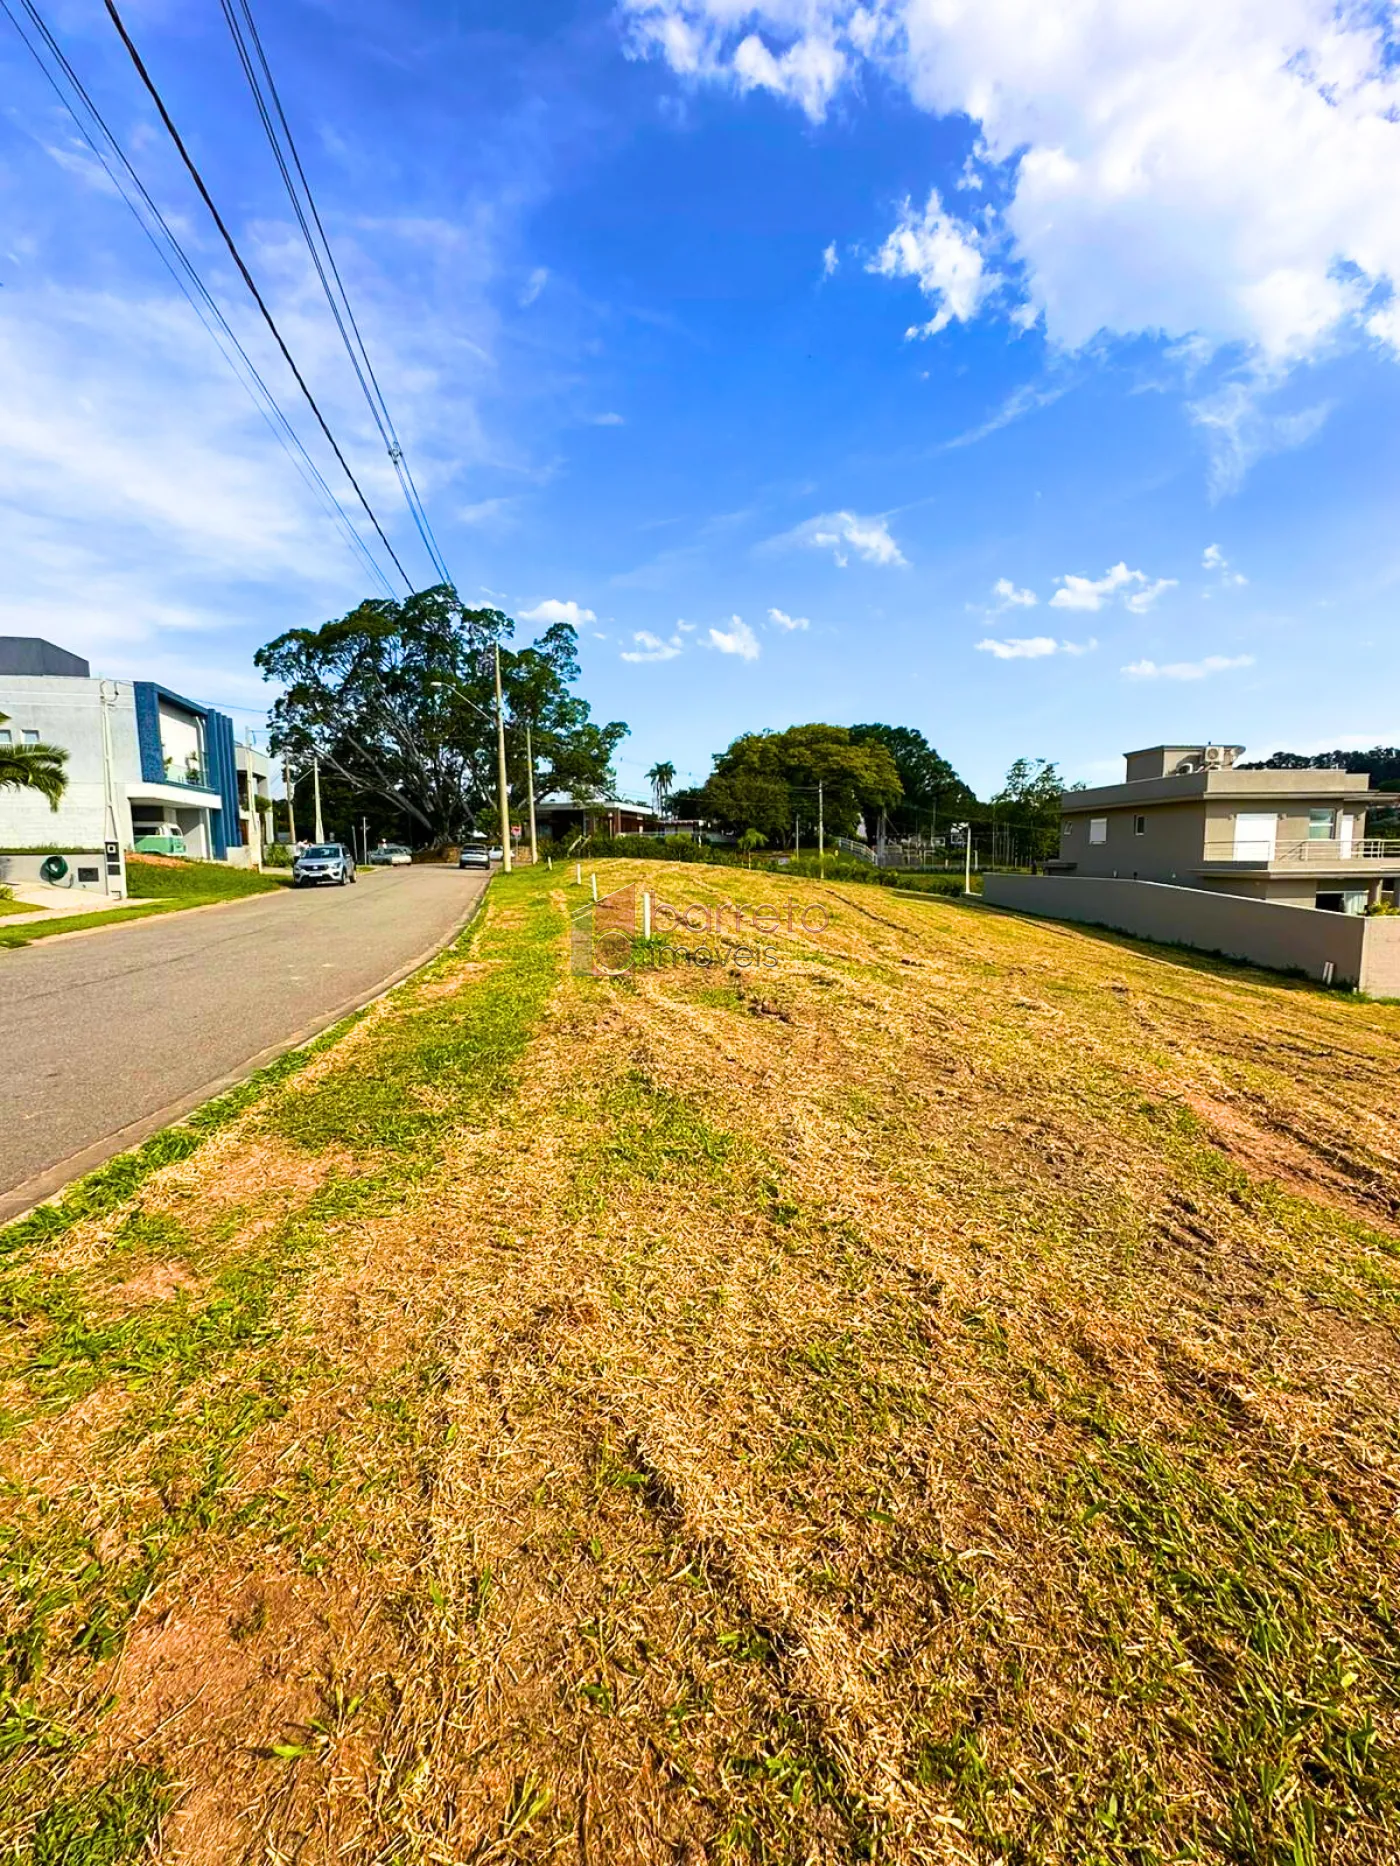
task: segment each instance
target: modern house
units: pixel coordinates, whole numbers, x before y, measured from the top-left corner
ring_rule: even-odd
[[[1047,871],[1086,878],[1142,880],[1210,890],[1270,902],[1358,914],[1377,903],[1400,905],[1400,843],[1366,836],[1367,805],[1394,804],[1392,795],[1371,791],[1368,777],[1325,768],[1293,770],[1242,769],[1235,763],[1243,747],[1231,745],[1163,745],[1128,753],[1123,783],[1063,793],[1060,852]]]
[[[35,793],[11,790],[0,793],[0,850],[46,846],[90,851],[115,840],[124,848],[179,835],[190,857],[247,860],[232,722],[225,714],[183,697],[155,681],[94,680],[84,659],[36,638],[0,637],[0,712],[9,716],[0,731],[12,743],[48,742],[68,752],[68,787],[56,813]]]
[[[657,811],[649,804],[617,799],[580,800],[568,795],[555,793],[536,801],[536,821],[540,836],[566,841],[582,835],[618,835],[655,833],[661,821]]]

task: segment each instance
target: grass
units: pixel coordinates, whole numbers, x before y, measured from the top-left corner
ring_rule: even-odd
[[[567,974],[572,873],[499,876],[471,933],[378,1007],[0,1235],[0,1332],[0,1857],[87,1862],[170,1856],[425,1861],[1071,1863],[1077,1866],[1379,1866],[1400,1854],[1400,1158],[1390,1114],[1400,1010],[937,900],[730,868],[601,863],[600,890],[642,878],[675,904],[828,905],[824,932],[770,934],[775,966],[744,970],[731,935],[669,935],[717,949],[720,963],[594,979]]]
[[[44,911],[41,904],[19,901],[0,888],[0,918],[5,918]]]

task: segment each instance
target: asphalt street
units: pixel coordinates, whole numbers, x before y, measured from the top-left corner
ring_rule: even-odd
[[[131,1145],[364,1002],[442,945],[475,903],[487,880],[480,874],[427,866],[363,873],[355,887],[284,890],[209,909],[132,922],[0,953],[0,1223],[50,1194],[69,1179]]]

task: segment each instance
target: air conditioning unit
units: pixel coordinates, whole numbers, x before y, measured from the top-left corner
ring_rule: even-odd
[[[1185,775],[1194,774],[1202,768],[1200,762],[1191,756],[1180,761],[1174,770],[1173,775]]]
[[[1224,749],[1219,746],[1208,746],[1203,753],[1204,769],[1223,769],[1226,765],[1226,755]]]

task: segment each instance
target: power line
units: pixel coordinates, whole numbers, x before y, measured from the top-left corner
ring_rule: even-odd
[[[410,593],[415,588],[358,482],[287,345],[197,167],[189,153],[160,94],[122,20],[113,0],[105,0],[106,9],[188,172],[217,227],[230,254],[346,476]]]
[[[438,546],[361,333],[311,188],[248,0],[221,0],[221,7],[291,204],[349,359],[395,471],[415,525],[434,568],[442,581],[451,584],[450,572]],[[286,144],[285,153],[278,135],[278,125]],[[240,24],[239,11],[248,31]]]
[[[0,0],[0,6],[20,39],[174,281],[299,473],[388,596],[393,590],[375,557],[350,521],[274,395],[245,350],[32,0],[20,0],[33,28],[121,167],[115,169],[102,143],[46,63],[40,48],[29,38],[7,0]],[[164,246],[134,198],[133,189],[166,242]]]

